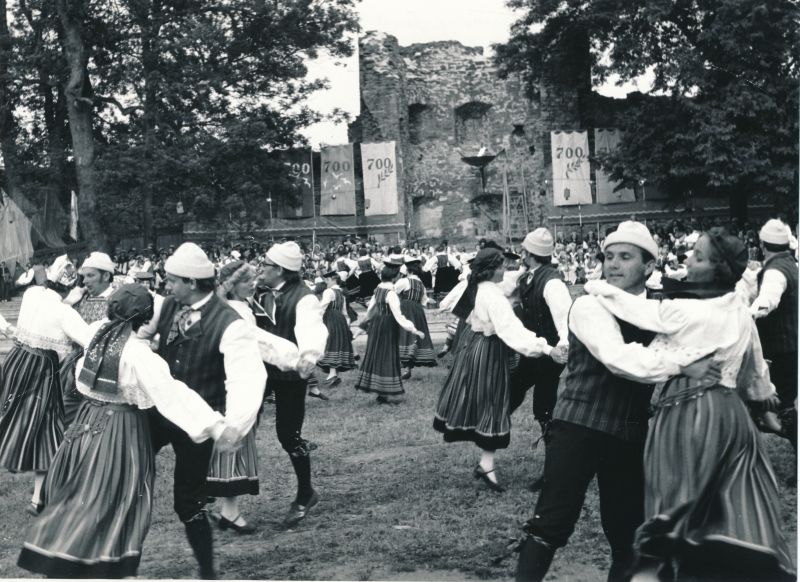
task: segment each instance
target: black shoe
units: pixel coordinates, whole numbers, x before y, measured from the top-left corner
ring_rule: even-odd
[[[234,520],[229,520],[223,516],[220,516],[218,523],[220,530],[231,529],[237,533],[243,535],[253,534],[256,530],[255,526],[248,523],[242,525],[238,525],[235,523],[239,518],[241,516],[237,516]]]
[[[340,384],[342,380],[339,376],[335,376],[329,380],[326,380],[327,387],[332,388]]]
[[[490,471],[486,472],[478,464],[473,471],[474,478],[481,479],[484,483],[488,485],[490,489],[496,492],[504,492],[507,490],[501,485],[491,480],[488,476],[490,473],[494,472],[494,468]]]
[[[448,354],[450,350],[448,349],[444,349],[437,353],[437,358],[439,359],[443,358]]]
[[[317,398],[324,401],[328,401],[329,397],[320,392],[314,393],[315,392],[311,392],[307,395],[310,397]]]
[[[402,380],[410,379],[411,375],[411,370],[412,369],[408,368],[402,373],[401,378]]]
[[[360,355],[356,354],[354,356],[354,361],[359,361],[360,359]]]
[[[35,517],[39,515],[43,509],[44,505],[41,501],[39,503],[35,503],[31,501],[26,508],[26,512],[30,515]]]
[[[311,497],[306,505],[301,505],[296,502],[292,502],[286,516],[283,521],[283,525],[287,527],[291,527],[297,524],[307,516],[309,510],[319,502],[319,498],[316,492],[313,492]]]

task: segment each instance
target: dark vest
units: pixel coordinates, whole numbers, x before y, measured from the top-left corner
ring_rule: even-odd
[[[781,252],[770,258],[765,264],[757,279],[760,290],[764,274],[768,269],[776,269],[786,278],[787,286],[778,305],[771,313],[764,317],[756,320],[763,351],[768,358],[769,354],[797,353],[798,315],[798,265],[789,252]]]
[[[615,376],[599,361],[594,357],[580,340],[570,331],[567,375],[564,389],[559,392],[553,418],[569,422],[607,433],[627,441],[640,441],[646,438],[648,426],[648,408],[654,385],[647,385]],[[647,346],[655,336],[654,332],[641,330],[624,321],[617,319],[625,343],[637,342]]]
[[[89,296],[87,292],[73,307],[80,315],[83,320],[88,324],[99,321],[107,317],[108,305],[106,297],[95,297]]]
[[[348,263],[341,258],[337,260],[336,265],[336,270],[339,271],[344,271],[349,273],[350,269],[348,264],[346,264]]]
[[[358,261],[358,265],[359,269],[363,272],[371,271],[373,270],[371,261],[368,257],[363,259],[359,259]]]
[[[266,317],[257,318],[260,327],[269,332],[288,340],[297,345],[297,340],[294,330],[296,322],[296,310],[298,302],[304,297],[314,293],[301,281],[286,284],[278,291],[278,295],[275,301],[275,322]],[[268,375],[275,380],[299,382],[303,380],[296,371],[282,371],[272,365],[267,365]]]
[[[556,266],[552,264],[538,266],[534,271],[531,282],[527,283],[527,274],[521,276],[518,282],[518,287],[520,302],[519,316],[526,328],[534,332],[539,336],[545,338],[550,345],[556,345],[559,340],[558,332],[554,322],[549,308],[544,297],[544,288],[549,281],[554,279],[563,280]]]
[[[224,360],[220,350],[220,342],[225,331],[231,323],[242,318],[235,311],[221,300],[213,293],[210,300],[200,308],[201,319],[187,330],[184,336],[179,336],[168,346],[167,341],[174,316],[181,306],[172,296],[164,299],[157,330],[160,335],[158,353],[168,364],[173,377],[182,381],[195,391],[215,410],[224,412],[226,398]]]
[[[451,267],[448,257],[445,253],[436,255],[437,261],[437,269],[441,269]]]

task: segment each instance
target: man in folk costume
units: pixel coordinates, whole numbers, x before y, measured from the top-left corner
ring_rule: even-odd
[[[212,408],[224,414],[229,424],[242,437],[247,434],[255,422],[261,406],[266,376],[257,341],[246,322],[214,293],[215,279],[214,266],[200,247],[193,243],[184,243],[166,260],[167,290],[171,295],[165,299],[149,324],[140,330],[141,337],[149,338],[159,333],[158,353],[168,364],[173,377],[182,381],[199,394]],[[168,444],[172,445],[175,455],[174,484],[174,509],[184,524],[188,540],[199,563],[201,579],[214,579],[212,531],[204,507],[207,500],[206,479],[213,445],[210,441],[195,443],[179,428],[155,410],[150,417],[153,442],[156,451]]]
[[[256,312],[257,324],[265,330],[288,340],[297,345],[300,355],[297,371],[285,372],[268,365],[269,374],[268,391],[274,392],[276,420],[275,424],[278,440],[288,454],[297,478],[297,493],[283,522],[289,528],[304,519],[311,507],[317,504],[319,498],[311,483],[311,467],[308,443],[301,435],[305,412],[305,403],[307,379],[313,372],[317,362],[325,352],[328,332],[323,320],[323,312],[319,301],[312,291],[301,280],[302,253],[298,245],[292,241],[271,246],[267,252],[262,268],[261,281],[268,289],[258,298],[263,310],[263,316]]]
[[[568,315],[573,300],[552,259],[554,241],[551,233],[543,226],[529,233],[521,243],[525,252],[523,261],[528,270],[517,279],[515,292],[518,302],[516,313],[527,329],[546,339],[548,344],[561,348],[565,355],[568,347]],[[511,377],[510,409],[512,413],[522,404],[529,389],[533,387],[533,413],[541,428],[542,435],[546,435],[555,405],[560,376],[565,366],[551,358],[528,358],[522,357]],[[532,484],[535,491],[541,487],[541,478]]]
[[[788,226],[776,219],[770,219],[760,230],[759,235],[765,259],[763,267],[757,276],[758,294],[750,308],[756,320],[765,360],[770,361],[770,374],[781,402],[781,416],[784,436],[789,439],[797,456],[797,410],[795,406],[798,383],[798,352],[797,347],[798,325],[798,265],[790,250],[790,232]]]
[[[337,256],[330,269],[337,272],[347,272],[347,278],[342,281],[343,289],[345,293],[347,313],[351,322],[357,320],[357,315],[351,306],[354,295],[358,293],[359,280],[355,273],[359,263],[349,258],[348,246],[340,245],[337,249]]]
[[[115,289],[112,285],[116,265],[109,255],[95,250],[86,258],[78,271],[82,279],[82,285],[72,289],[63,302],[73,307],[88,325],[107,317],[107,301]],[[83,356],[83,348],[76,345],[71,354],[64,361],[61,366],[60,373],[64,398],[65,420],[65,428],[72,424],[78,408],[83,398],[76,388],[74,373],[77,360]]]
[[[435,255],[429,259],[422,269],[425,271],[431,272],[434,279],[434,297],[437,301],[444,295],[448,293],[458,283],[458,271],[460,271],[462,266],[458,259],[449,253],[446,242],[442,242],[437,248]]]
[[[633,344],[649,345],[655,334],[617,319],[602,307],[595,297],[589,295],[578,298],[573,304],[569,317],[569,350],[565,388],[558,396],[546,442],[544,480],[533,517],[525,524],[516,577],[520,581],[540,581],[545,577],[556,550],[566,544],[578,520],[589,483],[597,475],[603,529],[611,547],[612,564],[608,576],[609,582],[626,580],[634,558],[633,549],[634,533],[644,519],[644,482],[643,453],[648,427],[648,408],[654,384],[643,384],[614,375],[615,361],[628,359]],[[604,273],[609,283],[634,295],[646,295],[645,283],[654,268],[657,246],[646,226],[635,221],[625,221],[605,239],[603,250],[605,254]],[[641,350],[638,359],[642,371],[636,377],[647,378],[657,369],[660,377],[687,372],[660,355]],[[704,360],[691,366],[710,367],[710,361]]]

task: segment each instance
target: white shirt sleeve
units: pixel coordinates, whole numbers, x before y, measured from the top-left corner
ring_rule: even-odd
[[[296,305],[296,321],[294,331],[300,356],[316,361],[324,354],[328,336],[328,331],[323,321],[323,312],[319,300],[313,295],[305,295]]]
[[[323,292],[320,301],[320,307],[323,313],[329,304],[335,300],[335,294],[333,290],[327,287]]]
[[[758,295],[750,307],[751,314],[756,318],[761,318],[772,312],[778,305],[782,295],[785,291],[787,287],[787,282],[785,277],[781,272],[776,269],[767,269],[764,273]]]
[[[27,285],[32,281],[34,277],[34,273],[33,269],[29,269],[21,274],[19,278],[16,281],[16,285],[21,286]]]
[[[664,381],[680,373],[680,365],[670,360],[668,352],[651,350],[639,343],[625,343],[619,325],[615,319],[598,301],[595,296],[587,295],[577,298],[573,304],[569,317],[569,328],[594,356],[614,374],[647,384]]]
[[[552,279],[544,285],[543,294],[559,336],[558,346],[568,345],[568,317],[570,309],[572,305],[572,298],[564,282],[557,279]]]
[[[245,320],[241,319],[231,323],[224,332],[220,341],[220,352],[223,356],[226,379],[225,383],[226,393],[226,422],[243,436],[252,428],[261,407],[267,376],[256,339],[251,327]]]
[[[394,285],[394,289],[398,296],[401,292],[406,291],[410,289],[410,283],[408,278],[400,278]]]
[[[501,289],[506,297],[510,297],[516,291],[518,282],[520,277],[527,274],[527,269],[519,269],[515,271],[506,271],[503,276],[503,280],[498,285]]]
[[[11,326],[5,318],[0,313],[0,333],[6,334],[6,333]]]
[[[411,333],[416,333],[416,326],[402,314],[400,300],[396,292],[389,290],[386,296],[386,302],[398,324],[405,330]]]
[[[758,287],[757,276],[760,269],[752,269],[748,267],[744,272],[742,276],[735,286],[735,292],[744,299],[742,300],[750,306],[758,295]]]
[[[488,316],[497,336],[510,348],[526,357],[538,357],[542,355],[549,356],[552,350],[545,339],[538,336],[533,332],[525,328],[521,321],[517,318],[510,303],[504,296],[500,295],[488,302],[487,307]],[[498,293],[502,293],[498,287]]]
[[[254,325],[250,328],[257,340],[260,354],[263,361],[276,367],[283,371],[295,370],[297,366],[299,357],[299,351],[296,345],[290,341],[268,332]]]
[[[61,330],[74,342],[85,348],[91,340],[93,335],[87,323],[83,320],[78,312],[65,304],[61,304],[62,311],[61,318]]]
[[[171,376],[168,365],[162,358],[150,351],[146,344],[134,343],[127,346],[132,357],[129,363],[133,369],[139,386],[148,396],[162,415],[186,432],[194,442],[202,442],[213,436],[218,438],[225,426],[223,416],[209,407],[199,394]]]
[[[434,256],[427,260],[427,261],[423,267],[423,271],[434,273],[435,273],[437,262],[436,256],[434,254]]]
[[[767,399],[776,393],[775,387],[771,382],[769,368],[764,358],[758,333],[754,320],[751,320],[750,336],[751,340],[742,362],[737,379],[737,388],[744,401],[761,401]]]
[[[461,265],[460,261],[453,256],[452,255],[448,255],[448,261],[450,265],[451,266],[457,270],[461,269]]]

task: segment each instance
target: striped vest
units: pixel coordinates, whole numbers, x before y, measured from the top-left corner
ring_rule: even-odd
[[[545,338],[550,345],[556,345],[559,340],[558,332],[547,304],[544,297],[544,288],[549,281],[555,279],[563,280],[555,264],[540,265],[534,270],[531,282],[527,284],[527,276],[521,276],[518,282],[518,287],[520,302],[520,307],[518,315],[526,328],[534,332],[539,336]]]
[[[769,269],[776,269],[786,278],[787,286],[778,305],[771,313],[764,317],[756,320],[763,351],[765,355],[797,352],[798,316],[798,265],[789,252],[781,252],[770,258],[764,265],[758,276],[758,284],[760,289],[765,271]]]
[[[425,290],[423,283],[419,279],[408,277],[407,279],[410,285],[410,289],[402,291],[399,295],[400,299],[418,303],[420,303]]]
[[[584,344],[570,331],[567,375],[564,388],[558,395],[552,418],[569,422],[612,435],[625,441],[641,441],[646,438],[648,427],[648,409],[654,385],[647,385],[615,376],[591,354]],[[647,346],[655,336],[654,332],[641,330],[624,321],[617,320],[625,343],[637,342]]]
[[[179,335],[172,343],[167,344],[170,329],[175,315],[181,306],[173,297],[165,297],[157,329],[160,336],[158,353],[168,364],[173,377],[183,382],[197,393],[215,410],[224,412],[226,398],[224,360],[220,350],[220,342],[225,331],[231,323],[242,318],[234,310],[219,299],[215,293],[200,309],[201,319],[189,328],[184,335]]]
[[[312,291],[300,281],[285,284],[277,293],[275,300],[275,322],[266,317],[256,319],[259,326],[271,333],[288,340],[297,345],[297,340],[294,329],[296,322],[296,311],[298,302],[308,295],[313,295]],[[299,382],[303,380],[296,371],[282,371],[275,367],[268,364],[267,368],[269,377],[281,381]]]

